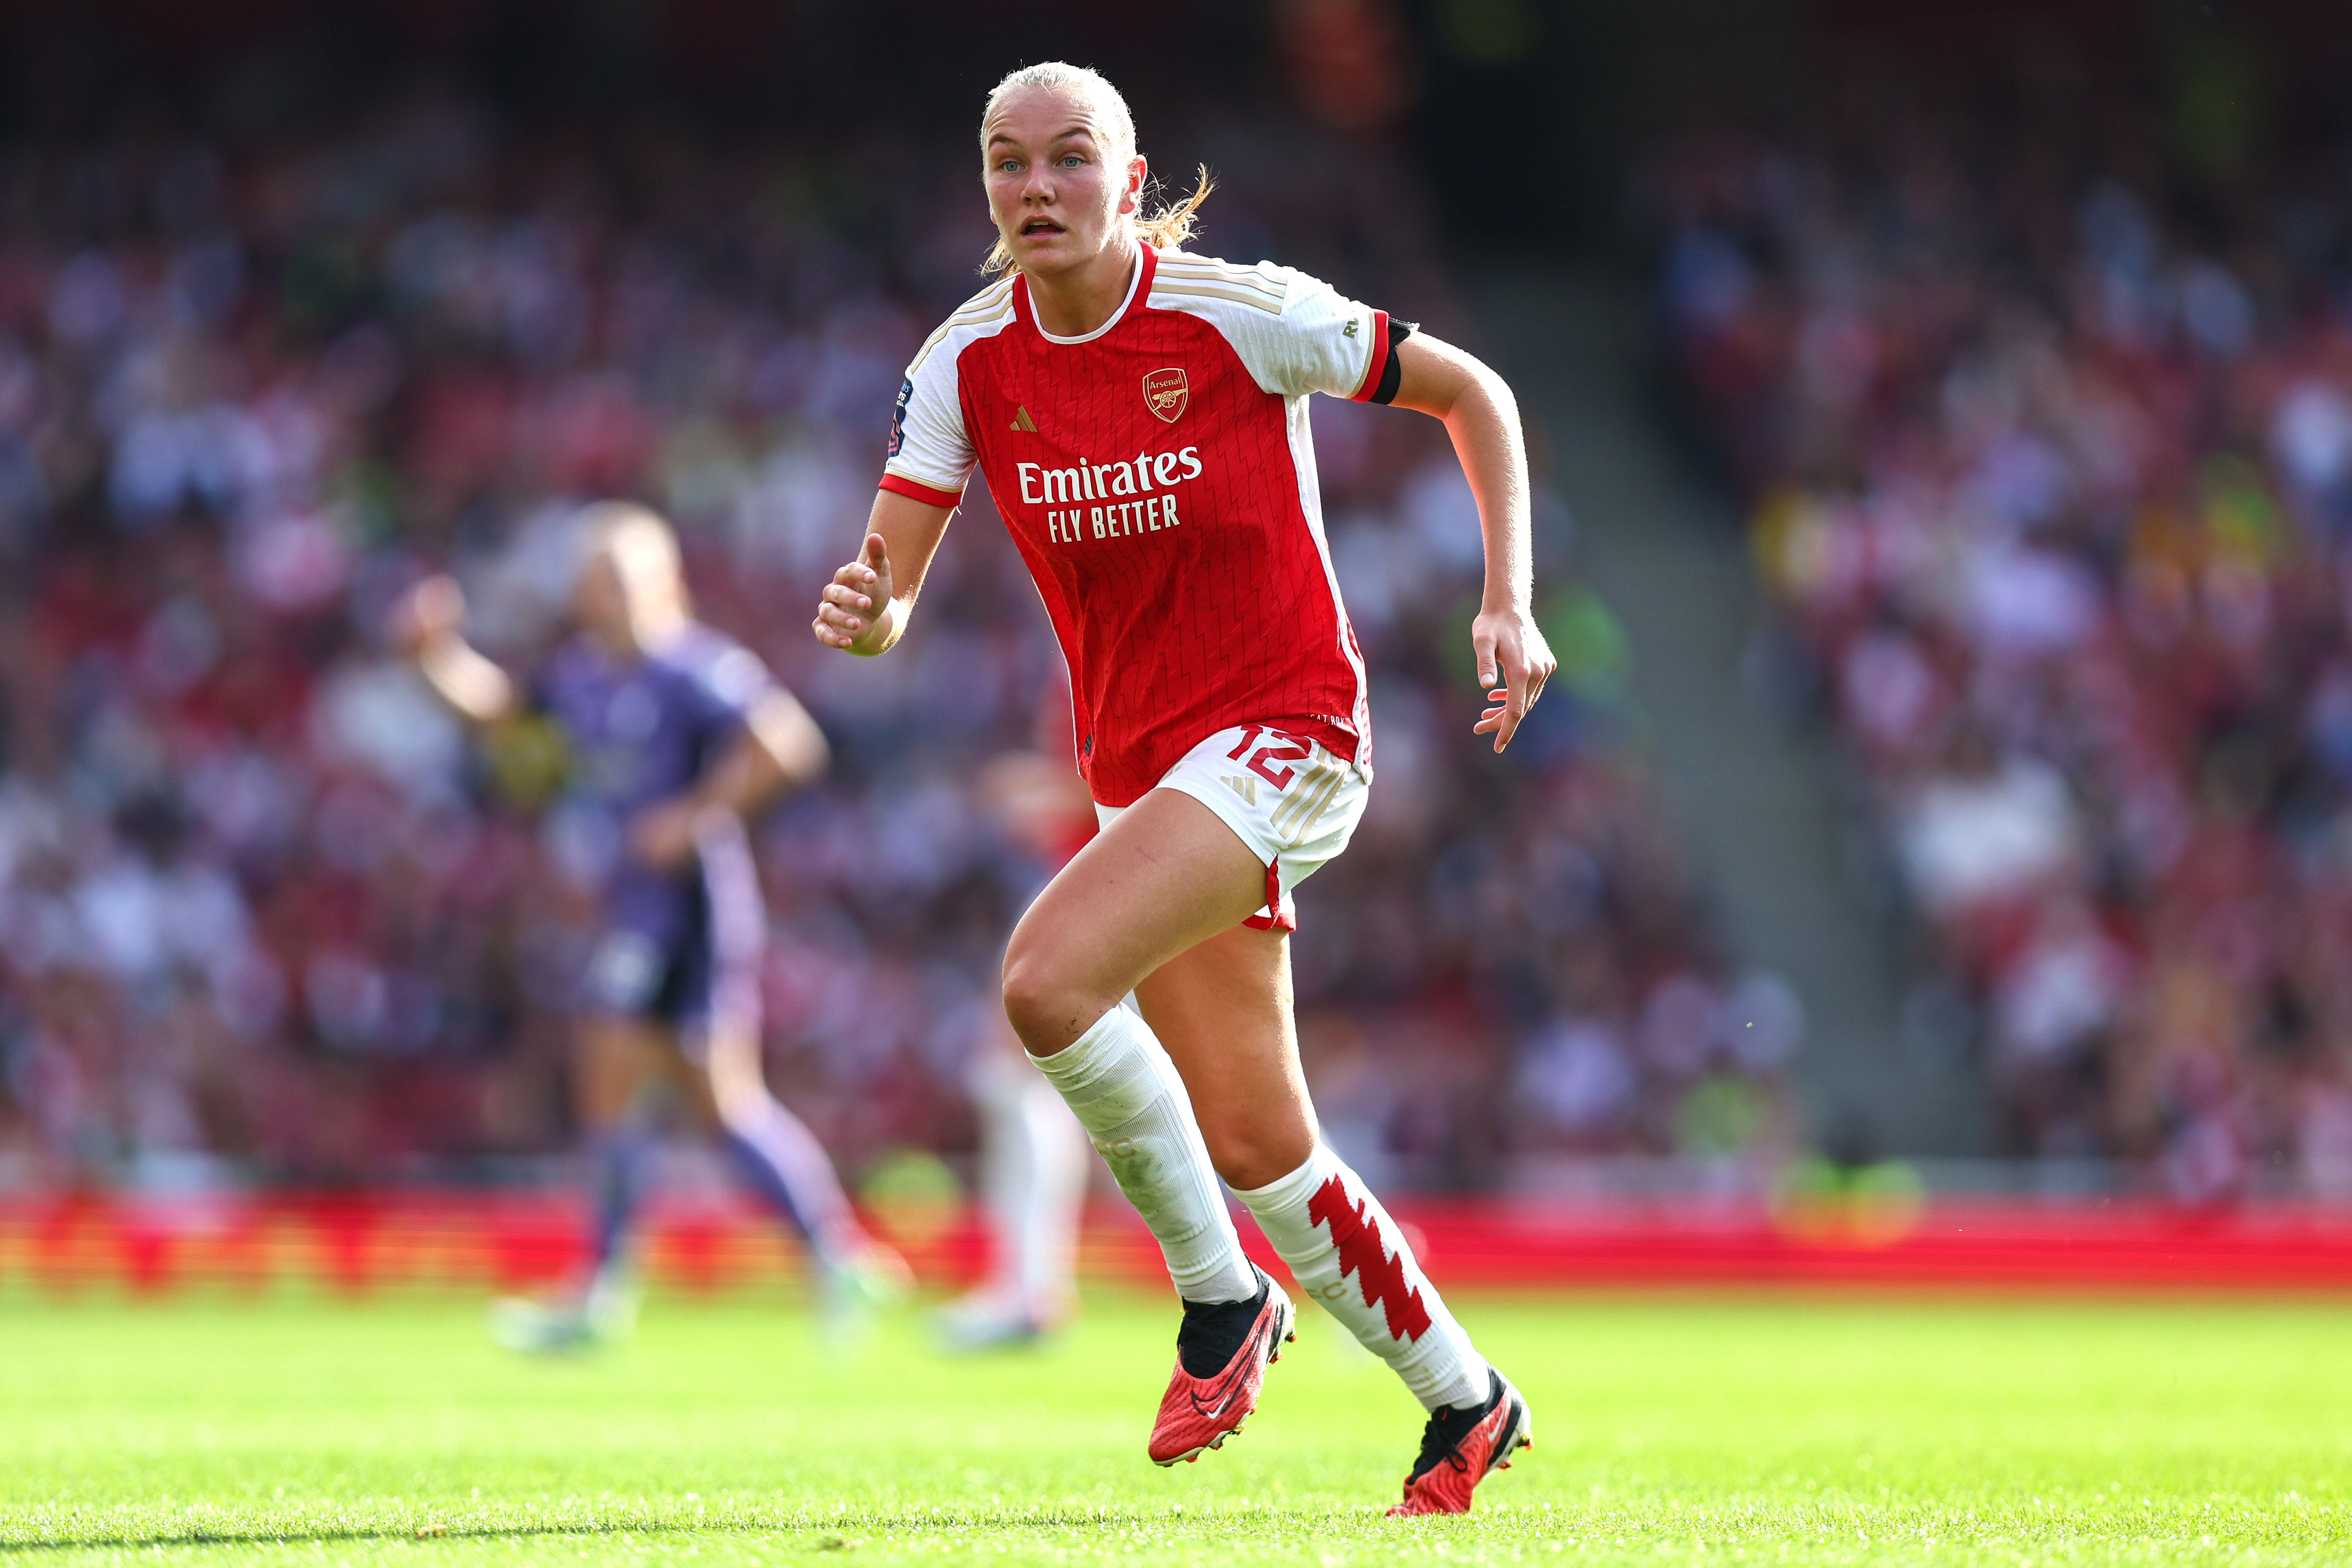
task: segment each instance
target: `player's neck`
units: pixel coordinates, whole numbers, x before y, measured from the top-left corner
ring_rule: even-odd
[[[625,620],[615,623],[595,624],[587,627],[592,639],[608,658],[625,664],[660,653],[684,632],[691,618],[684,607],[656,604],[633,609]]]
[[[640,655],[651,655],[663,653],[683,634],[690,620],[684,605],[666,603],[648,607],[632,617],[633,640]]]
[[[1038,327],[1046,333],[1062,338],[1082,337],[1103,327],[1125,302],[1140,259],[1140,244],[1131,235],[1076,267],[1050,275],[1030,274],[1026,278],[1032,308]]]

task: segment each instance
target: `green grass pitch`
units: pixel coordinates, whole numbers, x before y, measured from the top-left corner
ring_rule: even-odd
[[[1340,1564],[1404,1562],[2130,1563],[2352,1563],[2352,1307],[2340,1303],[1978,1301],[1693,1295],[1464,1298],[1456,1307],[1531,1397],[1538,1445],[1460,1521],[1382,1520],[1416,1442],[1420,1415],[1391,1378],[1310,1312],[1247,1431],[1223,1451],[1163,1473],[1143,1459],[1144,1433],[1173,1351],[1167,1303],[1102,1295],[1075,1335],[1047,1351],[961,1362],[930,1352],[915,1320],[887,1323],[856,1352],[822,1349],[804,1317],[750,1301],[654,1301],[632,1343],[592,1358],[534,1364],[490,1349],[475,1303],[409,1298],[361,1302],[0,1299],[0,1563],[510,1563],[919,1562]]]

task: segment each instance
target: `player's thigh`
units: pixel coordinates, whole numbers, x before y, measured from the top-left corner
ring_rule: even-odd
[[[1066,1047],[1143,978],[1193,946],[1240,925],[1259,908],[1265,896],[1265,866],[1224,821],[1198,800],[1177,790],[1157,788],[1126,810],[1063,869],[1023,916],[1011,939],[1005,962],[1005,1001],[1008,1016],[1029,1051],[1043,1055]]]
[[[1237,925],[1201,942],[1164,964],[1135,988],[1138,1004],[1181,1075],[1218,1174],[1239,1188],[1263,1186],[1298,1167],[1311,1152],[1316,1128],[1297,1051],[1287,939],[1284,933]]]
[[[653,1019],[619,1014],[593,1013],[581,1017],[574,1028],[573,1094],[576,1118],[588,1129],[609,1127],[625,1116],[648,1082],[663,1073],[674,1051],[667,1030]]]

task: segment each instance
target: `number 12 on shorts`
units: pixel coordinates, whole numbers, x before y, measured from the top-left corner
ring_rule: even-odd
[[[1261,735],[1271,736],[1276,743],[1259,747],[1245,764],[1251,770],[1279,791],[1285,789],[1296,776],[1296,768],[1282,767],[1278,773],[1269,768],[1268,763],[1304,760],[1311,755],[1310,741],[1255,724],[1244,727],[1240,743],[1228,755],[1229,759],[1240,760]]]

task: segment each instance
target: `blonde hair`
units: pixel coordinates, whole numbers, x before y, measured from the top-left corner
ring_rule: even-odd
[[[1024,67],[1009,73],[991,91],[983,110],[981,141],[984,157],[987,151],[987,121],[1008,95],[1022,89],[1076,89],[1091,97],[1101,118],[1101,129],[1108,137],[1110,161],[1122,166],[1139,152],[1133,115],[1122,95],[1103,75],[1092,68],[1055,60]],[[1215,187],[1204,164],[1199,167],[1197,183],[1188,197],[1148,214],[1139,209],[1130,220],[1136,237],[1143,244],[1164,248],[1181,245],[1194,231],[1198,209]],[[980,269],[992,277],[1018,267],[1001,233]],[[1149,199],[1153,188],[1148,185],[1144,195]]]
[[[601,556],[610,556],[631,594],[648,592],[671,601],[678,612],[690,613],[692,600],[687,585],[679,541],[672,526],[660,514],[637,502],[614,499],[595,502],[582,507],[572,518],[578,570]]]
[[[646,567],[676,576],[682,573],[681,554],[677,536],[666,518],[644,505],[627,500],[603,500],[582,507],[573,517],[579,557],[583,562],[607,552],[621,559],[628,568]]]

